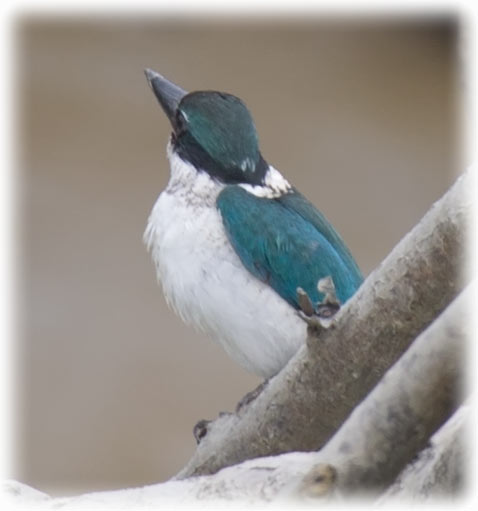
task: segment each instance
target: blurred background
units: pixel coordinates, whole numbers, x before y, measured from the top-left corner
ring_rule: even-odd
[[[364,273],[368,274],[450,186],[460,170],[459,100],[461,83],[456,51],[458,25],[453,18],[368,20],[313,18],[307,20],[217,19],[210,21],[159,17],[37,18],[23,15],[16,23],[18,181],[20,185],[18,239],[19,256],[18,381],[18,427],[14,478],[56,495],[155,483],[171,477],[187,462],[195,447],[191,429],[200,418],[215,418],[220,411],[232,411],[240,398],[260,381],[233,364],[218,346],[186,327],[167,307],[142,240],[146,219],[156,198],[169,179],[165,148],[170,128],[143,75],[143,68],[152,67],[187,90],[216,89],[232,93],[244,99],[254,116],[264,156],[320,208],[346,240]]]

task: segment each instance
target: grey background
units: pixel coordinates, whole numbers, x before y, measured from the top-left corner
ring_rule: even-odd
[[[168,178],[165,147],[170,128],[143,76],[143,67],[154,68],[186,89],[219,89],[241,96],[254,114],[264,156],[320,208],[344,237],[365,274],[369,273],[454,181],[458,167],[459,145],[457,125],[459,81],[455,51],[456,28],[452,20],[391,20],[384,22],[321,19],[286,21],[247,20],[185,21],[153,16],[147,18],[45,19],[22,17],[16,25],[18,175],[20,186],[18,227],[19,267],[19,306],[17,350],[18,424],[15,477],[42,490],[59,494],[153,483],[171,477],[190,457],[195,447],[191,431],[196,421],[234,408],[237,400],[260,381],[234,365],[220,348],[182,324],[166,306],[150,260],[141,239],[149,211]]]

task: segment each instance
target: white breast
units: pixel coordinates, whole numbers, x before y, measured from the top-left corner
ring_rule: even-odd
[[[271,376],[279,371],[293,355],[305,338],[306,332],[305,323],[296,315],[295,311],[270,288],[251,275],[243,266],[227,239],[220,215],[215,206],[216,197],[223,187],[204,172],[197,173],[194,167],[183,161],[168,148],[171,166],[171,178],[166,190],[161,193],[150,215],[144,237],[146,243],[151,251],[167,302],[185,321],[220,343],[234,360],[247,370],[265,377]]]

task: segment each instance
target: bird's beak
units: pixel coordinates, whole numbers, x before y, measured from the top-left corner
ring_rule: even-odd
[[[146,77],[156,97],[174,128],[175,114],[180,101],[188,93],[158,73],[148,68],[144,70]]]

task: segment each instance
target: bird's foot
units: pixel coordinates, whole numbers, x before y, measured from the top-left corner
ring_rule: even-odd
[[[203,419],[197,422],[193,429],[193,434],[195,438],[197,444],[199,445],[202,439],[207,435],[208,431],[208,427],[209,425],[212,421]]]
[[[245,395],[239,402],[236,407],[236,413],[239,413],[244,407],[248,405],[257,398],[267,385],[269,380],[267,378],[253,390]]]
[[[329,327],[333,317],[340,308],[340,303],[336,296],[335,286],[331,277],[329,276],[319,280],[317,286],[318,291],[324,295],[324,300],[315,306],[306,291],[300,287],[297,288],[297,298],[300,309],[298,312],[299,317],[305,321],[309,327],[316,332]]]
[[[316,312],[316,316],[320,318],[326,319],[330,319],[331,318],[337,313],[340,308],[340,304],[334,304],[326,303],[328,304],[320,303],[317,306]]]
[[[299,313],[306,317],[302,319],[308,320],[304,319],[313,317],[315,313],[315,309],[313,304],[309,296],[303,288],[299,287],[296,290],[298,302],[300,309]]]
[[[340,306],[340,301],[337,299],[335,286],[333,280],[330,276],[326,276],[328,277],[323,278],[318,281],[317,288],[319,292],[324,294],[324,298],[322,302],[318,305],[318,313],[321,306],[322,307],[327,306],[329,311],[335,311],[323,317],[329,317],[339,310]]]
[[[198,445],[201,442],[209,432],[210,424],[214,422],[213,420],[206,420],[204,419],[197,422],[193,429],[193,434]],[[220,411],[218,415],[220,418],[226,416],[233,415],[229,412]]]

